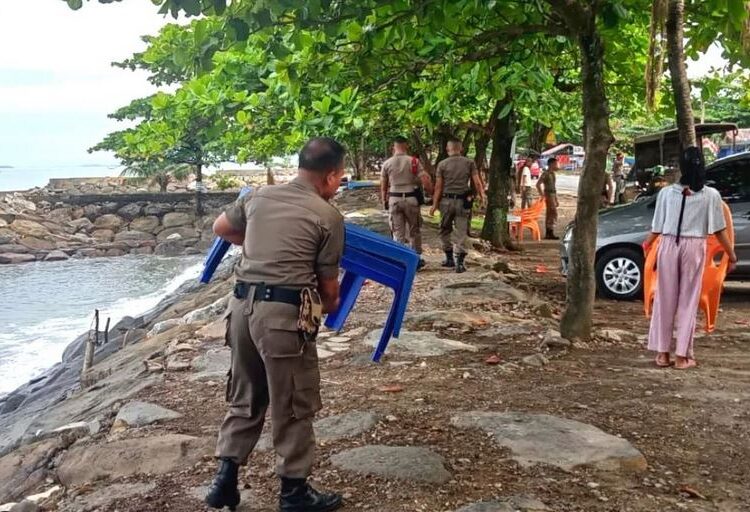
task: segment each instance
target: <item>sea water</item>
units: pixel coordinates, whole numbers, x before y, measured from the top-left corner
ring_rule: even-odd
[[[137,316],[154,306],[188,279],[197,279],[202,266],[202,256],[196,256],[171,258],[155,256],[125,256],[113,258],[76,259],[59,262],[43,262],[15,265],[0,265],[0,396],[27,382],[60,360],[66,346],[91,327],[95,308],[100,310],[101,331],[108,316],[112,326],[124,316]]]

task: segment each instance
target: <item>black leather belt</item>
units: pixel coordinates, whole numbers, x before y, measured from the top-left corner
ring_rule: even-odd
[[[418,196],[416,191],[412,191],[412,192],[403,193],[395,192],[389,192],[389,197],[406,198],[410,197],[414,197]]]
[[[249,295],[250,289],[254,287],[253,301],[277,302],[284,303],[300,307],[301,303],[300,290],[293,289],[274,286],[269,286],[264,283],[254,283],[236,282],[234,289],[234,296],[239,299],[246,299]]]
[[[443,194],[442,197],[446,199],[466,199],[469,194],[468,192],[463,194],[447,193]]]

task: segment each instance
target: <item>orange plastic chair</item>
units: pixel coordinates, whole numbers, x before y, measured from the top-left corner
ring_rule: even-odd
[[[716,236],[712,235],[707,238],[707,251],[702,282],[701,294],[699,306],[705,315],[705,330],[708,334],[715,330],[722,290],[729,267],[729,256],[724,251]],[[644,308],[647,318],[651,315],[657,284],[656,264],[659,243],[662,238],[658,237],[647,254],[644,266]],[[731,210],[724,202],[723,211],[730,241],[734,245],[734,231]],[[717,263],[716,259],[718,255],[722,255]]]
[[[510,222],[511,233],[521,241],[523,240],[523,233],[525,229],[529,229],[533,240],[537,241],[541,241],[541,231],[538,222],[545,207],[545,199],[542,198],[526,209],[512,211],[513,215],[521,218],[520,222]]]

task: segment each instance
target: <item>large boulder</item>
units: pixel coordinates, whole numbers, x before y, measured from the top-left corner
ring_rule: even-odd
[[[154,203],[145,206],[143,213],[148,216],[155,216],[160,217],[168,213],[173,211],[173,207],[167,203]]]
[[[49,219],[57,223],[65,223],[71,220],[72,216],[70,207],[59,207],[61,208],[56,208],[50,211],[47,215]]]
[[[365,475],[373,475],[389,479],[394,479],[412,482],[421,482],[443,484],[451,480],[451,474],[446,470],[444,458],[425,447],[368,445],[343,451],[331,457],[331,463],[337,468]]]
[[[50,461],[63,446],[61,441],[57,438],[51,438],[21,447],[0,458],[0,503],[3,503],[20,499],[46,480],[48,473],[47,468]]]
[[[87,217],[82,217],[77,219],[70,222],[69,224],[74,228],[76,232],[83,232],[88,233],[94,229],[94,225]]]
[[[478,347],[459,341],[445,338],[441,338],[438,334],[430,331],[418,331],[402,330],[400,336],[391,340],[388,347],[389,351],[421,357],[440,356],[453,351],[461,351],[478,352]],[[379,342],[382,335],[382,328],[369,333],[365,339],[365,343],[372,347],[376,347]]]
[[[65,252],[58,250],[54,250],[46,255],[43,261],[63,261],[69,259],[69,256]]]
[[[452,424],[460,428],[479,429],[492,436],[497,444],[510,450],[512,459],[525,467],[540,464],[555,466],[566,471],[570,471],[580,466],[593,466],[601,470],[614,470],[643,471],[648,467],[644,456],[625,439],[608,434],[591,425],[568,419],[549,415],[514,412],[494,412],[472,411],[458,414],[452,418]]]
[[[13,264],[33,262],[37,260],[34,255],[28,254],[4,253],[0,255],[0,264]]]
[[[164,229],[157,234],[157,241],[164,241],[168,239],[198,240],[199,236],[199,232],[195,228],[187,226],[183,226],[179,227],[169,228]],[[174,235],[179,235],[179,238],[172,236]]]
[[[114,238],[115,241],[141,241],[156,240],[153,234],[135,230],[130,230],[128,231],[122,231],[116,234]]]
[[[29,248],[19,244],[2,244],[0,247],[0,253],[10,253],[25,254],[30,252]]]
[[[192,225],[195,219],[193,215],[185,212],[172,212],[164,215],[162,222],[163,226],[166,228],[176,227],[181,226]]]
[[[16,219],[10,224],[10,228],[17,233],[21,235],[41,238],[46,236],[49,234],[49,230],[41,224],[35,221],[20,219]]]
[[[159,436],[121,440],[103,444],[75,446],[67,451],[62,457],[57,469],[57,477],[62,484],[67,487],[75,486],[103,478],[115,479],[140,474],[160,475],[190,467],[197,463],[210,454],[215,441],[211,438],[199,438],[178,434],[168,434]]]
[[[55,243],[51,241],[29,236],[25,236],[20,239],[18,243],[32,250],[39,251],[47,251],[55,249],[57,247]]]
[[[111,242],[114,238],[114,231],[110,229],[97,229],[91,233],[91,237],[95,239],[96,241],[101,242]]]
[[[151,424],[160,421],[181,418],[181,414],[149,402],[135,401],[131,401],[121,407],[115,419],[115,426],[134,427],[139,427]]]
[[[15,242],[19,237],[15,232],[8,228],[0,228],[0,244],[10,244]]]
[[[162,256],[178,256],[183,254],[185,249],[184,243],[180,240],[168,240],[157,244],[154,250],[154,254]]]
[[[114,214],[106,214],[97,218],[94,222],[95,227],[98,229],[108,229],[113,231],[117,231],[122,227],[125,222],[122,218]]]
[[[88,204],[83,207],[83,215],[91,221],[95,221],[100,214],[101,210],[100,206],[92,204]]]
[[[141,205],[137,203],[130,203],[117,210],[117,214],[121,217],[129,221],[134,219],[141,215],[143,209]]]
[[[144,217],[139,217],[132,220],[130,224],[130,229],[133,230],[156,234],[160,227],[160,222],[158,217],[154,216],[146,216]]]

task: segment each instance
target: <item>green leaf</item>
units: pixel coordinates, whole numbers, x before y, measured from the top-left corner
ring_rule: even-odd
[[[179,0],[179,5],[187,16],[197,16],[202,14],[202,9],[201,5],[200,0]]]
[[[238,41],[246,41],[249,36],[250,28],[248,24],[243,20],[238,18],[232,18],[227,22],[234,35],[234,39]]]
[[[226,9],[226,0],[213,0],[213,5],[214,11],[216,15],[222,15]]]
[[[71,9],[76,10],[80,9],[82,6],[82,0],[67,0],[68,5]]]

